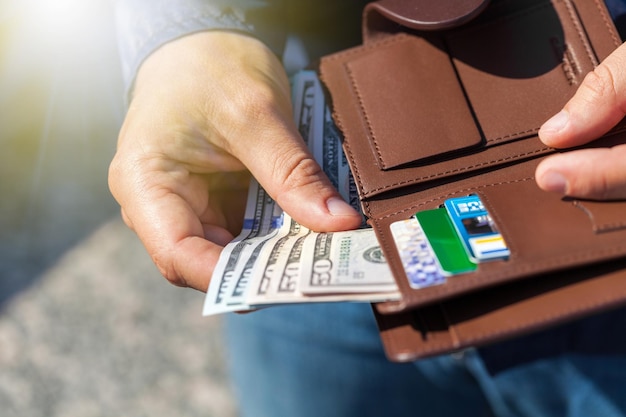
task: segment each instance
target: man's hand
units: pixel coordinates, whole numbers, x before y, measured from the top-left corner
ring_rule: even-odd
[[[358,227],[361,216],[344,202],[309,153],[293,122],[288,80],[279,61],[262,43],[248,36],[229,32],[210,31],[187,36],[163,46],[145,61],[138,74],[131,104],[119,137],[117,152],[110,166],[109,182],[112,193],[121,205],[124,222],[136,232],[163,275],[174,284],[206,291],[211,274],[223,247],[241,228],[250,172],[286,212],[303,225],[317,231],[343,230]]]
[[[626,43],[615,51],[592,72],[588,74],[574,96],[559,113],[544,124],[539,131],[539,137],[546,145],[557,148],[565,148],[582,145],[596,139],[614,127],[626,115]],[[574,197],[597,199],[626,199],[626,145],[620,145],[609,149],[592,149],[578,150],[549,157],[539,165],[536,171],[536,181],[541,188]]]

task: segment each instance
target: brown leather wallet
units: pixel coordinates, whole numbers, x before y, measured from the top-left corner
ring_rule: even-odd
[[[542,144],[536,135],[541,124],[560,109],[577,89],[585,75],[622,43],[602,0],[511,0],[469,1],[475,12],[462,9],[463,18],[446,20],[455,24],[420,26],[424,13],[410,1],[383,0],[366,5],[363,18],[364,45],[322,58],[319,74],[329,94],[336,122],[344,136],[344,148],[358,188],[364,214],[375,231],[402,294],[402,300],[376,304],[374,309],[388,357],[396,361],[406,361],[506,339],[622,305],[626,300],[626,201],[589,201],[567,198],[538,189],[533,176],[538,162],[557,151]],[[390,223],[408,218],[418,211],[437,208],[449,197],[479,194],[512,252],[508,259],[479,263],[477,271],[448,277],[444,284],[420,289],[411,289],[390,231]],[[622,123],[589,146],[607,147],[626,142],[626,124]]]

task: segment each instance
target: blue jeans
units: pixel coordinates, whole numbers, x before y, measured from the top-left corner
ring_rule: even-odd
[[[453,355],[446,355],[404,364],[390,363],[384,355],[370,305],[345,303],[302,306],[274,307],[250,314],[228,316],[226,322],[229,362],[241,413],[243,417],[312,417],[425,416],[447,417],[498,416],[567,417],[626,416],[626,355],[585,355],[563,354],[527,362],[493,373],[488,371],[479,352],[472,349]]]

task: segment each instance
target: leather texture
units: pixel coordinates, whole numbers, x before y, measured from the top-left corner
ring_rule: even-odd
[[[331,96],[335,120],[344,134],[344,148],[358,188],[364,212],[375,231],[403,296],[401,301],[376,304],[375,309],[386,351],[391,360],[405,361],[513,337],[623,304],[626,299],[626,201],[601,202],[572,200],[539,190],[532,175],[541,159],[557,151],[540,143],[537,134],[540,124],[561,109],[589,72],[622,43],[601,0],[494,0],[478,16],[458,27],[437,31],[421,31],[412,26],[400,26],[394,17],[392,26],[382,24],[378,4],[368,5],[364,15],[364,45],[323,58],[320,67],[321,77]],[[447,198],[478,193],[490,212],[512,252],[508,260],[480,263],[476,272],[449,277],[445,284],[416,290],[409,285],[389,229],[391,223],[411,217],[417,211],[439,207]],[[626,141],[624,122],[590,146],[610,146]]]

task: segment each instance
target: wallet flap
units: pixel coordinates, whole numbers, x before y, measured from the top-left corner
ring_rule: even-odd
[[[408,361],[474,346],[480,346],[565,323],[592,313],[596,313],[622,306],[626,297],[626,259],[615,262],[574,269],[567,274],[541,276],[456,298],[452,301],[439,303],[407,312],[390,315],[382,314],[374,309],[386,353],[391,361]]]

